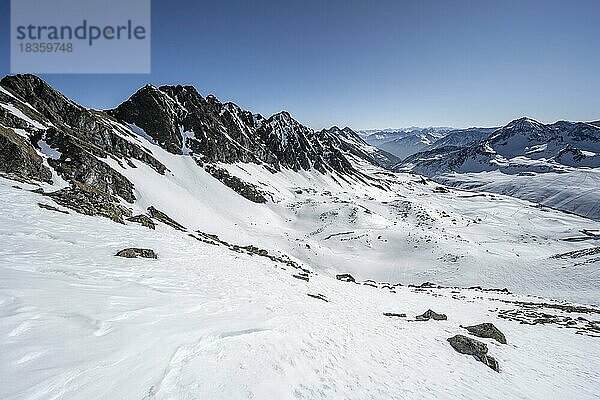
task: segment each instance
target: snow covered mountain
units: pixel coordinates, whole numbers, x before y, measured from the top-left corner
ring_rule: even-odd
[[[485,139],[498,128],[478,128],[474,127],[472,128],[451,130],[448,134],[431,144],[427,149],[430,150],[448,146],[465,147]]]
[[[545,125],[529,118],[522,118],[492,132],[489,137],[466,146],[449,145],[412,155],[397,166],[398,170],[409,171],[431,177],[440,182],[468,189],[477,189],[510,195],[600,220],[600,196],[598,170],[600,166],[600,128],[592,123],[571,122],[563,121]]]
[[[414,127],[395,130],[390,129],[377,131],[362,131],[369,134],[363,137],[367,143],[394,155],[402,160],[408,156],[430,147],[437,140],[443,138],[452,128],[438,127],[422,128]]]
[[[411,174],[392,172],[381,167],[394,158],[370,146],[349,128],[312,131],[284,112],[265,118],[185,86],[143,87],[122,105],[105,112],[81,107],[33,75],[16,75],[0,80],[0,369],[0,399],[105,399],[264,398],[347,399],[559,397],[595,398],[600,375],[600,329],[597,322],[600,279],[599,223],[507,196],[449,188]]]

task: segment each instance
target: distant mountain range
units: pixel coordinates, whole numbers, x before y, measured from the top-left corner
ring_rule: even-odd
[[[597,169],[600,165],[600,125],[597,121],[589,123],[560,121],[552,124],[543,124],[530,118],[525,117],[513,121],[503,127],[496,129],[473,128],[464,132],[454,131],[424,151],[411,155],[394,168],[398,171],[410,172],[427,176],[439,182],[467,189],[476,189],[510,195],[595,219],[600,219],[600,176]],[[454,140],[462,135],[465,140]]]
[[[446,172],[458,172],[463,173],[499,170],[505,173],[512,174],[526,172],[567,172],[570,168],[589,167],[594,168],[600,166],[600,127],[589,123],[561,121],[546,125],[529,118],[520,118],[501,128],[494,130],[484,139],[474,140],[467,145],[453,144],[442,146],[432,146],[433,149],[410,156],[401,163],[399,169],[408,169],[412,172],[427,175],[433,175]]]
[[[469,144],[474,141],[483,139],[489,135],[495,128],[480,128],[458,129],[446,127],[430,127],[426,128],[412,127],[395,130],[391,129],[380,130],[360,131],[359,133],[369,145],[375,146],[392,154],[402,159],[404,159],[416,153],[449,145],[462,146]]]

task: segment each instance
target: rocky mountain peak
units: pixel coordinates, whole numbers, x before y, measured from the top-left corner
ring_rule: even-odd
[[[541,123],[531,118],[527,117],[522,117],[512,121],[502,129],[509,129],[521,131],[539,131],[544,130],[544,125]]]
[[[299,170],[315,169],[322,172],[336,170],[341,173],[352,173],[353,169],[340,148],[340,142],[334,137],[321,135],[298,121],[287,111],[278,112],[265,119],[263,116],[244,110],[232,102],[222,103],[214,96],[202,97],[194,87],[177,85],[176,86],[146,87],[141,89],[125,102],[109,113],[122,122],[139,128],[157,144],[174,154],[193,154],[203,161],[228,163],[239,162],[266,163],[277,169],[283,167]],[[369,147],[361,140],[356,140],[353,136],[354,144],[344,144],[344,149],[356,145]],[[340,133],[347,135],[355,135],[348,127]],[[366,157],[369,162],[378,162],[371,157]]]

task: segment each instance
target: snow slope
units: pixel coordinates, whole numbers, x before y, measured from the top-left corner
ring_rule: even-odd
[[[36,203],[48,201],[41,195],[13,188],[14,183],[0,178],[0,355],[0,398],[7,399],[299,399],[400,399],[431,398],[463,399],[548,398],[597,399],[600,365],[600,340],[552,325],[530,325],[499,318],[499,310],[519,307],[502,301],[537,300],[523,297],[469,290],[396,287],[392,290],[342,282],[321,274],[311,274],[308,282],[292,277],[297,270],[261,257],[233,252],[222,246],[205,244],[160,223],[155,232],[134,224],[122,226],[107,219],[54,212],[39,208]],[[508,346],[483,338],[502,369],[498,374],[469,356],[458,354],[448,344],[445,338],[466,332],[458,325],[491,321],[507,335]],[[158,260],[116,258],[114,253],[127,245],[156,249]],[[414,316],[429,308],[448,314],[448,321],[413,322]],[[386,318],[382,312],[405,312],[408,318]],[[328,302],[306,295],[322,293]],[[570,317],[591,317],[587,314],[569,313]]]
[[[458,174],[449,174],[441,176],[435,179],[443,183],[465,189],[506,194],[518,198],[527,199],[538,204],[562,210],[567,210],[579,215],[598,220],[600,216],[600,169],[589,169],[571,170],[561,173],[547,173],[539,174],[535,173],[505,174],[498,171]]]
[[[190,229],[218,235],[229,242],[251,244],[286,253],[326,274],[349,272],[362,279],[420,284],[425,281],[464,286],[506,287],[516,292],[592,303],[596,301],[600,279],[598,261],[572,270],[551,256],[588,247],[589,242],[566,242],[561,239],[575,235],[582,229],[599,229],[600,225],[584,218],[538,209],[533,204],[504,196],[490,195],[475,196],[462,190],[444,189],[448,193],[440,193],[438,185],[432,182],[421,184],[415,176],[389,173],[358,159],[352,160],[365,175],[365,182],[346,183],[341,177],[305,171],[297,172],[287,170],[274,174],[261,166],[250,164],[219,164],[221,168],[268,193],[271,201],[266,204],[253,203],[240,196],[197,166],[191,157],[173,155],[150,143],[144,143],[170,172],[160,176],[145,163],[134,161],[135,168],[112,160],[111,166],[135,183],[135,212],[143,212],[148,206],[155,206]],[[523,270],[533,271],[531,275],[522,274]]]

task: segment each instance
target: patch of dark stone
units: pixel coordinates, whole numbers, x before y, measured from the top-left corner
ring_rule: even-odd
[[[404,313],[396,313],[384,312],[383,315],[389,317],[406,317],[406,314]]]
[[[340,274],[336,275],[336,279],[342,281],[346,282],[350,282],[355,283],[356,281],[354,277],[351,275],[346,273],[344,274]]]
[[[38,182],[16,173],[8,173],[0,170],[0,177],[25,184],[35,185],[36,186],[40,186]],[[22,189],[22,188],[16,185],[13,185],[13,188]]]
[[[307,282],[309,281],[309,277],[305,275],[295,274],[294,274],[291,276],[297,279],[302,280],[303,280]]]
[[[136,248],[128,248],[121,250],[115,254],[115,256],[127,258],[137,258],[139,257],[143,258],[158,259],[157,255],[152,249]]]
[[[320,294],[307,294],[309,297],[321,300],[326,302],[330,302],[329,301],[324,295]]]
[[[592,321],[580,316],[576,318],[565,316],[551,314],[537,310],[527,309],[520,309],[500,310],[497,317],[504,319],[517,322],[527,325],[540,325],[551,324],[556,325],[562,328],[575,329],[577,334],[600,338],[600,321]]]
[[[600,309],[592,307],[586,306],[581,306],[569,304],[548,303],[542,302],[531,302],[519,301],[500,299],[494,299],[498,301],[505,303],[513,304],[523,308],[533,310],[546,308],[547,309],[553,309],[562,311],[568,313],[595,314],[600,314]]]
[[[460,287],[452,286],[445,286],[426,281],[418,285],[413,284],[409,284],[408,287],[416,289],[416,291],[423,291],[426,289],[461,289]],[[473,286],[471,287],[465,288],[469,290],[474,290],[486,292],[494,292],[506,294],[510,294],[510,291],[506,288],[484,288],[480,286]]]
[[[201,242],[212,245],[218,246],[221,244],[213,240],[206,238],[203,236],[198,236],[194,234],[191,233],[187,235]]]
[[[491,323],[482,323],[477,325],[469,326],[460,326],[467,330],[471,334],[478,337],[484,338],[488,338],[493,339],[502,344],[506,344],[507,342],[505,335],[496,327]]]
[[[408,287],[414,288],[425,289],[429,288],[432,289],[436,288],[436,289],[440,288],[438,289],[444,288],[443,286],[434,284],[435,283],[429,282],[423,282],[423,283],[419,285],[409,284]]]
[[[58,208],[51,205],[46,204],[42,203],[38,203],[38,206],[43,209],[44,209],[61,213],[65,214],[69,214],[69,212],[65,210],[62,210]]]
[[[176,221],[168,216],[167,214],[159,210],[152,206],[147,209],[150,214],[151,218],[155,219],[163,223],[172,227],[177,230],[184,231],[184,233],[187,229]]]
[[[0,125],[0,147],[2,150],[0,153],[0,171],[25,180],[34,180],[47,182],[51,182],[52,175],[50,170],[43,164],[43,159],[26,140],[12,129]]]
[[[579,258],[587,256],[595,255],[596,254],[600,254],[600,246],[596,247],[573,251],[565,253],[557,254],[550,257],[550,258],[555,259],[556,259]]]
[[[288,256],[279,256],[270,254],[266,249],[262,249],[253,245],[242,246],[235,244],[231,244],[219,238],[217,235],[205,233],[197,230],[195,234],[189,234],[189,236],[197,240],[208,244],[225,246],[232,251],[239,253],[245,253],[251,255],[255,255],[269,259],[275,262],[302,271],[298,274],[307,276],[312,273],[312,272],[304,268],[294,261],[286,257]]]
[[[507,294],[511,294],[511,292],[506,288],[498,289],[500,288],[483,288],[480,286],[473,286],[468,288],[470,290],[477,290],[485,292],[497,292]]]
[[[462,335],[456,335],[447,339],[454,350],[462,354],[471,355],[477,360],[481,362],[497,372],[500,371],[498,362],[491,356],[487,355],[488,349],[486,344],[466,336]]]
[[[421,315],[417,315],[415,318],[416,321],[427,321],[431,319],[436,320],[447,320],[447,316],[444,314],[439,314],[429,309]]]
[[[38,188],[35,192],[47,196],[60,205],[85,215],[105,217],[119,223],[124,224],[124,217],[131,216],[132,212],[129,208],[120,205],[117,198],[83,183],[77,182],[73,182],[70,187],[64,188],[54,192],[46,193],[42,190]]]
[[[128,221],[140,224],[143,226],[153,230],[155,229],[156,225],[152,219],[145,215],[141,214],[140,215],[136,215],[131,217],[128,217],[127,220]]]
[[[228,187],[243,197],[255,203],[266,203],[267,199],[265,196],[265,192],[259,190],[257,186],[244,181],[237,177],[230,174],[227,170],[206,164],[204,168],[208,173]]]

